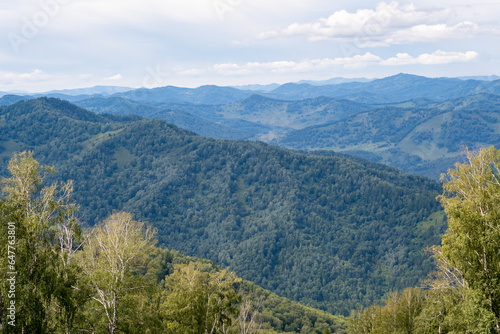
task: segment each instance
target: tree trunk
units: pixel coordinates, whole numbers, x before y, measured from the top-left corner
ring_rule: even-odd
[[[116,332],[117,314],[117,308],[118,296],[116,292],[117,291],[113,291],[113,314],[111,322],[109,325],[109,333],[111,334],[115,334]]]

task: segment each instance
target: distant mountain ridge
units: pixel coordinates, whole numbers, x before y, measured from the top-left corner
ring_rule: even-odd
[[[102,86],[97,86],[86,88],[67,89],[59,90],[54,90],[46,92],[35,94],[35,96],[50,96],[56,94],[67,95],[71,96],[86,95],[97,95],[95,94],[107,96],[118,93],[122,93],[128,91],[133,90],[134,88],[118,86],[104,86],[100,85]]]
[[[221,105],[239,101],[257,93],[272,98],[286,100],[298,100],[323,96],[337,98],[353,95],[368,94],[375,94],[381,97],[382,103],[391,102],[399,102],[416,98],[424,98],[441,101],[476,94],[481,92],[500,94],[500,82],[496,76],[461,78],[430,78],[403,73],[380,79],[369,80],[364,78],[354,79],[334,78],[320,82],[310,81],[302,81],[298,83],[289,83],[277,86],[273,84],[262,90],[257,89],[258,85],[248,85],[253,89],[242,89],[212,85],[208,85],[192,88],[169,86],[148,89],[144,88],[134,89],[126,87],[104,86],[97,86],[88,88],[52,91],[41,94],[24,94],[35,97],[45,96],[56,97],[73,101],[81,100],[96,95],[121,97],[135,101],[150,104],[186,102],[196,104]],[[469,78],[484,78],[484,80],[474,80]],[[269,90],[272,86],[277,88]]]
[[[340,84],[350,82],[369,82],[377,79],[358,78],[351,78],[335,77],[330,79],[322,80],[301,80],[296,83],[300,84],[304,83],[308,84],[320,86],[321,85],[336,84]]]
[[[197,104],[210,104],[212,105],[229,103],[237,101],[247,97],[253,94],[253,91],[247,91],[229,87],[223,87],[211,85],[206,85],[195,88],[186,88],[170,86],[148,89],[142,88],[122,93],[113,94],[112,96],[122,97],[139,102],[145,102],[149,104],[153,104],[173,102],[187,102]]]
[[[436,179],[462,157],[461,149],[467,146],[472,149],[493,145],[500,148],[500,132],[498,128],[500,121],[500,96],[486,93],[473,95],[443,102],[432,102],[421,98],[356,114],[344,120],[316,126],[290,132],[278,140],[280,145],[291,148],[311,150],[331,150],[359,155],[372,160],[386,163],[409,172],[423,174]]]
[[[108,95],[114,88],[106,92],[103,87],[95,87],[92,95],[67,95],[60,92],[52,92],[49,96],[60,98],[100,113],[109,113],[117,115],[133,114],[148,118],[160,118],[207,137],[233,139],[259,140],[290,148],[310,150],[335,150],[352,154],[400,168],[405,171],[437,178],[460,157],[459,146],[480,147],[484,145],[498,144],[495,138],[500,133],[500,129],[495,126],[500,108],[495,102],[500,93],[500,82],[495,76],[467,78],[430,78],[406,74],[399,74],[390,77],[362,82],[363,80],[333,84],[288,83],[275,88],[254,86],[247,89],[209,85],[193,88],[168,86],[151,89],[140,88]],[[37,96],[25,96],[6,95],[0,99],[0,105],[8,105]],[[405,129],[388,119],[382,122],[384,109],[395,118],[405,123]],[[393,124],[393,135],[383,135],[387,124]],[[464,102],[474,113],[466,123],[467,113],[463,107]],[[466,133],[460,138],[446,135],[452,128],[455,133]],[[366,118],[375,123],[344,120]],[[438,115],[451,115],[460,119],[449,120]],[[74,90],[72,94],[86,93],[84,90]],[[411,115],[409,119],[401,117],[400,113]],[[415,120],[421,120],[427,124],[417,124]],[[484,132],[483,136],[470,136]],[[331,81],[344,80],[332,77]],[[457,108],[463,111],[451,113]],[[447,109],[440,114],[435,112]],[[364,132],[365,138],[360,137]]]
[[[0,106],[6,106],[19,102],[19,101],[32,99],[32,97],[28,96],[24,96],[7,94],[0,97]]]
[[[245,139],[250,138],[256,134],[241,129],[235,129],[212,121],[185,111],[173,108],[158,106],[147,105],[120,97],[113,97],[107,98],[100,96],[95,96],[74,103],[77,105],[100,114],[107,113],[117,115],[138,115],[148,118],[158,118],[163,119],[180,127],[197,133],[203,136],[222,139]],[[268,128],[263,127],[262,133],[268,131]]]
[[[490,75],[488,76],[470,76],[458,77],[459,79],[464,80],[476,80],[489,81],[493,81],[500,80],[500,76],[494,75]]]
[[[413,75],[403,74],[393,76],[368,82],[352,82],[333,85],[314,86],[307,84],[285,84],[267,94],[268,95],[275,98],[290,99],[295,96],[301,99],[320,96],[337,97],[342,97],[353,94],[359,94],[366,93],[375,94],[382,97],[386,102],[399,102],[415,98],[424,98],[441,101],[475,94],[481,92],[496,93],[500,93],[500,80],[489,82],[491,81],[464,80],[448,78],[429,78]]]

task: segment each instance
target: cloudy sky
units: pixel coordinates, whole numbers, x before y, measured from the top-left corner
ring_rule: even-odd
[[[153,87],[169,85],[195,87],[205,84],[230,85],[281,83],[303,80],[320,80],[336,77],[383,77],[403,72],[433,77],[448,76],[500,75],[500,1],[484,0],[405,1],[307,0],[1,0],[0,5],[0,91],[25,90],[33,92],[100,85],[139,87]]]

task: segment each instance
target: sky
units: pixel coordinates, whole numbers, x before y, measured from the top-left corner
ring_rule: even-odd
[[[379,78],[402,73],[439,77],[500,75],[500,1],[480,0],[475,2],[459,0],[424,1],[285,0],[1,0],[0,8],[0,91],[19,91],[40,92],[100,85],[150,88],[169,85],[191,87],[212,84],[226,86],[295,82],[301,80],[323,80],[335,77],[356,78]]]

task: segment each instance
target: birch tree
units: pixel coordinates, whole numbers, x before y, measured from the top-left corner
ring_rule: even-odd
[[[41,166],[33,157],[33,152],[24,152],[14,155],[8,166],[11,177],[2,180],[1,189],[6,196],[1,205],[1,230],[5,230],[8,223],[11,228],[13,239],[9,239],[9,243],[2,241],[0,265],[3,273],[16,271],[15,283],[16,288],[15,295],[17,325],[7,327],[0,325],[4,332],[28,332],[39,333],[52,332],[64,328],[63,332],[70,333],[76,307],[72,286],[75,282],[75,277],[70,275],[68,252],[74,253],[73,241],[78,237],[79,227],[73,216],[78,207],[71,201],[72,182],[60,183],[55,182],[48,186],[44,186],[44,182],[49,174],[54,173],[54,167]],[[63,245],[58,238],[59,232],[64,225],[67,230],[66,240],[72,245]],[[5,267],[7,246],[10,252],[13,265],[9,270]],[[3,275],[0,280],[3,289],[7,277]],[[58,321],[58,314],[64,314],[65,321]],[[2,289],[2,302],[5,302],[5,290]],[[4,313],[4,307],[0,313]],[[2,321],[6,318],[2,316]]]
[[[223,330],[231,325],[233,315],[238,315],[238,310],[235,305],[239,298],[235,291],[233,284],[240,281],[234,274],[224,270],[213,273],[205,271],[201,262],[191,262],[187,265],[175,265],[175,272],[166,277],[166,297],[162,307],[167,329],[173,333],[192,334],[210,334],[223,333]]]
[[[115,334],[120,323],[120,303],[126,296],[147,288],[147,283],[138,272],[144,270],[148,260],[148,254],[154,249],[153,236],[153,230],[142,223],[133,220],[130,214],[122,212],[113,214],[101,224],[94,228],[84,245],[83,250],[76,255],[93,292],[92,300],[98,305],[97,314],[105,314],[106,329],[109,334]],[[100,323],[89,321],[94,329],[99,327]]]
[[[261,320],[259,316],[263,300],[263,296],[255,303],[247,296],[243,296],[239,308],[238,324],[240,330],[240,334],[251,334],[258,333],[261,326]]]
[[[474,291],[474,295],[478,302],[478,308],[485,309],[492,314],[495,319],[493,327],[496,332],[500,334],[500,197],[500,151],[492,147],[474,153],[467,151],[467,162],[460,164],[456,164],[456,169],[450,169],[447,176],[442,176],[444,190],[443,195],[438,197],[444,207],[448,217],[448,230],[442,238],[442,254],[448,261],[450,267],[462,277],[466,286]],[[486,319],[492,318],[485,314],[480,316]]]

